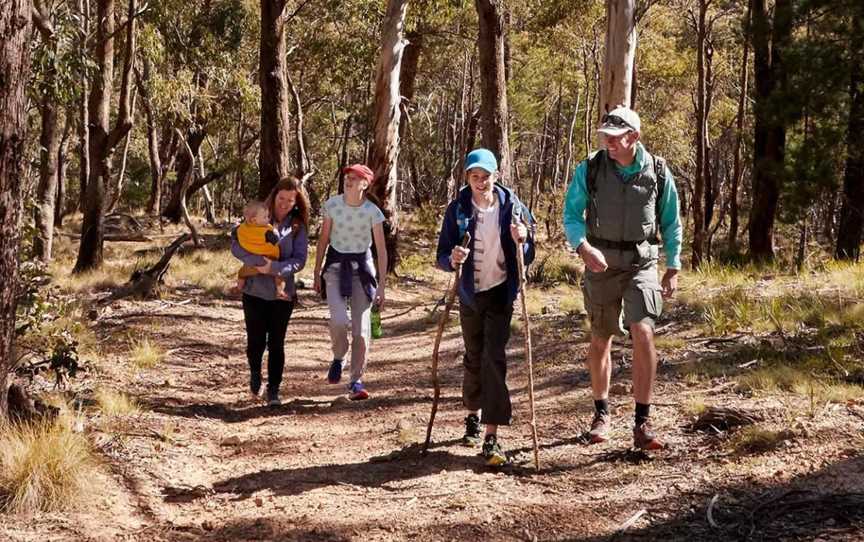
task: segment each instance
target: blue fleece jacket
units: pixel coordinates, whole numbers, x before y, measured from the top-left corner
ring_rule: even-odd
[[[448,205],[442,224],[437,247],[437,266],[442,270],[451,272],[455,271],[450,262],[450,256],[453,248],[461,243],[463,234],[467,232],[471,234],[469,249],[471,253],[463,265],[461,278],[458,290],[460,301],[474,307],[475,291],[473,254],[476,222],[472,202],[472,192],[470,186],[465,186],[459,192],[456,199]],[[514,214],[518,217],[522,217],[528,229],[528,238],[523,245],[524,261],[526,266],[533,262],[535,254],[534,239],[534,220],[530,212],[511,190],[496,183],[493,190],[500,203],[499,222],[499,229],[501,236],[501,245],[504,252],[507,275],[508,300],[511,304],[518,296],[518,269],[516,245],[511,236],[510,229]]]

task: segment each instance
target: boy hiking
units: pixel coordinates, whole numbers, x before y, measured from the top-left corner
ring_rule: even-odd
[[[482,455],[489,466],[500,466],[508,461],[498,438],[498,426],[510,424],[512,416],[510,393],[506,383],[507,364],[506,345],[509,338],[513,307],[518,292],[517,245],[523,242],[525,265],[534,260],[533,232],[526,225],[533,227],[533,220],[528,211],[511,190],[498,184],[498,165],[495,156],[488,149],[476,149],[467,155],[465,168],[468,184],[447,207],[439,236],[437,251],[437,266],[452,273],[458,265],[463,266],[458,291],[460,306],[460,321],[465,348],[462,396],[466,410],[464,445],[477,446],[481,441],[481,424],[485,425],[485,435],[482,439]],[[471,235],[468,249],[460,246],[466,232]]]
[[[350,326],[352,336],[351,344],[350,380],[348,386],[349,400],[366,400],[369,396],[362,379],[365,372],[371,339],[370,309],[374,303],[380,310],[385,300],[385,283],[387,271],[387,255],[383,227],[385,217],[377,205],[367,198],[366,192],[375,176],[366,165],[356,164],[344,169],[345,176],[344,193],[330,198],[323,206],[323,223],[318,241],[314,274],[314,289],[326,299],[330,310],[330,331],[333,356],[327,378],[329,383],[338,384],[341,380],[347,352],[349,348],[348,331]],[[377,253],[377,281],[371,251],[373,239]],[[350,320],[348,315],[350,305]]]

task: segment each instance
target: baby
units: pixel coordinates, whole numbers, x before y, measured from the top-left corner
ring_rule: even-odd
[[[265,203],[256,199],[247,203],[244,209],[244,222],[237,227],[237,240],[243,249],[253,254],[264,256],[272,260],[278,260],[280,256],[279,241],[274,228],[270,222],[270,213]],[[258,274],[258,270],[254,267],[244,265],[238,272],[237,283],[238,290],[242,292],[244,287],[246,278]],[[279,276],[275,276],[276,297],[280,299],[287,299],[288,297],[285,291],[285,280]]]

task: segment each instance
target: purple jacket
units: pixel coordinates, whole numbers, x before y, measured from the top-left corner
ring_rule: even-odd
[[[293,300],[296,296],[294,274],[302,270],[306,263],[308,252],[308,238],[306,228],[301,225],[295,238],[291,225],[294,216],[290,214],[279,224],[274,226],[279,239],[280,259],[272,263],[272,271],[285,279],[286,293]],[[274,275],[259,275],[246,278],[243,293],[266,300],[276,300]],[[242,248],[238,242],[235,228],[232,232],[232,241],[231,250],[233,255],[246,265],[253,266],[260,266],[265,264],[265,257],[253,254]]]

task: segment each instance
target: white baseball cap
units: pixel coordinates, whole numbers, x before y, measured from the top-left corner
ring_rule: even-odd
[[[602,134],[615,137],[630,131],[634,131],[638,133],[641,131],[641,123],[638,114],[629,108],[621,106],[614,109],[601,118],[601,125],[597,131]]]

